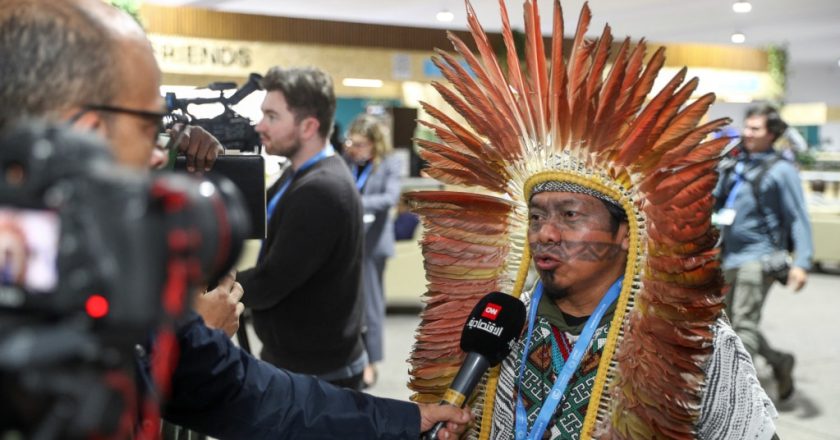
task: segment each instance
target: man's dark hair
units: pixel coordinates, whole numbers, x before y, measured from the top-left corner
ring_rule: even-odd
[[[771,105],[763,104],[754,106],[748,108],[745,114],[745,119],[756,116],[762,116],[766,117],[766,127],[769,133],[773,135],[773,141],[779,139],[788,128],[788,124],[783,121],[777,109]]]
[[[276,65],[267,72],[260,85],[268,92],[277,91],[282,93],[290,110],[295,116],[295,121],[299,122],[306,117],[315,117],[319,123],[319,135],[328,140],[333,127],[336,104],[332,80],[329,75],[319,69],[311,67],[305,68],[294,68],[284,69]]]
[[[74,2],[60,1],[36,1],[0,0],[0,82],[0,131],[22,118],[37,117],[51,117],[65,108],[87,104],[110,104],[118,92],[118,71],[112,39],[106,37],[107,31],[97,19]]]

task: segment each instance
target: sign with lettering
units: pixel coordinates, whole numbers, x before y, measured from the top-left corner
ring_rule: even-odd
[[[235,76],[245,76],[254,71],[264,72],[268,66],[262,66],[255,62],[257,53],[263,50],[257,43],[199,38],[192,38],[153,34],[149,36],[157,60],[163,71],[168,73]]]

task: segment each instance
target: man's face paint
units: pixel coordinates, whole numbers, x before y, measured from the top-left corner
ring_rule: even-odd
[[[616,233],[613,229],[610,213],[601,200],[587,194],[564,192],[543,192],[531,197],[528,236],[533,261],[548,294],[554,296],[570,294],[599,287],[607,276],[623,273],[627,246],[627,225],[623,222]]]

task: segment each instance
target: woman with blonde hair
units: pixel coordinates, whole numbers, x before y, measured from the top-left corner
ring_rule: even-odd
[[[344,154],[361,195],[364,213],[365,232],[362,271],[362,286],[365,305],[365,345],[368,352],[369,362],[363,377],[366,387],[372,386],[377,379],[376,364],[383,360],[383,327],[385,315],[385,305],[383,287],[383,276],[386,260],[394,254],[394,235],[391,211],[398,201],[401,191],[401,171],[404,166],[400,156],[394,154],[390,127],[380,118],[365,114],[356,118],[349,127],[346,137]]]

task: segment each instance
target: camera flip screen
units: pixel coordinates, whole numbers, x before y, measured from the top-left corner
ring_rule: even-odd
[[[0,212],[0,285],[21,287],[32,294],[54,292],[58,280],[57,259],[57,252],[60,229],[60,223],[57,213],[47,211],[1,207]]]

